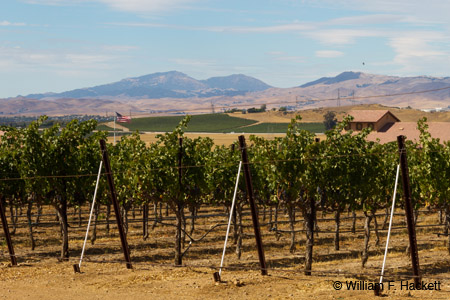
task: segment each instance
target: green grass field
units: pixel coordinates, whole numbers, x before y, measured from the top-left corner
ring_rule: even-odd
[[[193,115],[185,132],[212,132],[216,133],[229,132],[234,131],[237,127],[246,126],[256,123],[256,121],[233,117],[231,117],[225,114],[207,114],[203,115]],[[166,117],[160,117],[138,118],[132,119],[132,123],[121,123],[121,125],[128,128],[132,131],[139,130],[139,131],[158,132],[169,132],[174,130],[174,129],[185,116],[168,116]]]
[[[288,123],[262,123],[254,125],[257,121],[235,117],[224,114],[207,114],[205,115],[194,115],[188,125],[186,132],[228,133],[232,132],[241,133],[285,133],[288,127]],[[119,125],[126,127],[132,132],[138,130],[142,132],[170,132],[176,127],[183,118],[183,116],[166,116],[164,117],[159,117],[137,118],[133,119],[131,123],[122,123]],[[324,123],[299,123],[300,129],[307,130],[316,133],[321,133],[325,131]],[[98,125],[99,130],[111,130],[113,129],[105,125]]]
[[[241,129],[237,129],[237,132],[254,133],[286,133],[289,123],[262,123],[255,125],[246,127]],[[325,127],[323,123],[298,123],[299,128],[303,130],[307,130],[316,133],[321,133],[325,132]]]

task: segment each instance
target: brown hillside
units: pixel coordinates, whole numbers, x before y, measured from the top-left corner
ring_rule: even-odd
[[[243,114],[238,112],[236,113],[228,114],[231,116],[253,120],[260,122],[273,123],[289,123],[292,118],[299,114],[302,118],[302,122],[323,122],[323,115],[330,111],[335,112],[339,120],[343,118],[350,110],[389,110],[403,122],[417,122],[420,118],[425,117],[431,122],[450,122],[450,112],[425,112],[420,110],[391,107],[378,104],[370,104],[368,105],[358,105],[335,107],[328,107],[304,110],[302,110],[295,112],[288,112],[284,115],[283,112],[271,111],[260,113]]]

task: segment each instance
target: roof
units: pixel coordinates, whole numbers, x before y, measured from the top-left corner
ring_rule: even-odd
[[[402,135],[406,136],[407,140],[419,141],[419,137],[420,133],[417,127],[417,122],[399,122],[397,123],[390,123],[383,127],[380,131],[376,132],[375,131],[371,132],[367,138],[367,140],[372,141],[377,141],[378,138],[382,144],[398,140],[397,139],[397,136]],[[445,141],[450,141],[450,122],[430,122],[426,124],[429,126],[428,131],[433,138],[439,138],[441,143]]]
[[[392,115],[397,121],[398,122],[400,122],[400,120],[388,110],[354,110],[347,113],[355,118],[350,122],[375,122],[379,121],[382,117],[388,114]]]

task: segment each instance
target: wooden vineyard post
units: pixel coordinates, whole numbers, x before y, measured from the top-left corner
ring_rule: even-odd
[[[148,213],[149,207],[149,206],[147,203],[142,206],[143,214],[142,212],[143,218],[143,225],[142,223],[143,229],[143,238],[145,241],[148,237],[149,236],[148,225],[149,211]]]
[[[402,182],[404,195],[405,207],[410,246],[410,250],[412,266],[413,270],[414,280],[416,288],[420,288],[421,281],[420,274],[419,260],[418,253],[415,226],[413,218],[413,213],[411,201],[411,190],[409,178],[409,172],[407,162],[406,150],[405,143],[405,136],[401,135],[397,137],[400,159],[400,163],[402,175]]]
[[[314,197],[309,197],[309,212],[307,212],[305,218],[308,220],[307,223],[306,233],[307,237],[306,246],[305,265],[305,269],[304,273],[308,276],[311,276],[312,265],[313,261],[313,257],[314,235],[314,227],[316,220],[316,206]],[[315,143],[320,143],[320,138],[315,138]]]
[[[182,248],[182,223],[181,217],[183,213],[183,199],[182,201],[183,196],[182,175],[182,168],[183,146],[183,138],[180,137],[179,140],[178,163],[178,173],[179,193],[176,206],[177,214],[176,219],[177,217],[176,232],[176,243],[175,266],[182,266],[182,256],[181,252]]]
[[[11,238],[7,222],[7,219],[5,215],[1,197],[0,198],[0,209],[1,221],[2,223],[5,236],[9,252],[12,266],[17,266],[17,262],[13,247]]]
[[[105,169],[107,177],[108,184],[110,189],[110,195],[113,205],[116,217],[117,224],[121,241],[122,248],[126,262],[127,269],[132,269],[131,259],[130,256],[129,249],[125,233],[123,227],[123,220],[122,220],[115,190],[111,169],[108,155],[106,147],[106,143],[105,140],[100,140],[100,144],[103,162]]]
[[[257,208],[254,201],[252,183],[248,160],[247,151],[245,140],[245,136],[241,135],[239,138],[240,147],[242,155],[242,161],[244,169],[244,174],[247,192],[251,210],[253,225],[257,247],[258,253],[261,269],[261,275],[268,275],[267,271],[266,264],[263,247],[259,224]]]

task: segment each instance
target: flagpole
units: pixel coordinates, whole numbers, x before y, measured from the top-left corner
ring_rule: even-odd
[[[116,143],[116,116],[114,116],[114,146]]]

